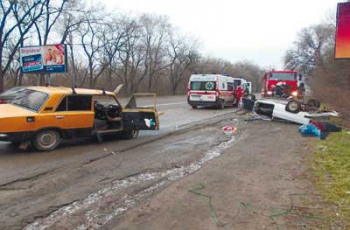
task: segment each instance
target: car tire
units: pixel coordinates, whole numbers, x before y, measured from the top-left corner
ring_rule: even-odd
[[[311,106],[317,108],[317,109],[320,108],[321,103],[320,102],[320,101],[314,98],[312,98],[308,100],[306,104],[309,106]]]
[[[60,144],[61,138],[60,133],[59,135],[58,131],[51,129],[47,130],[45,130],[38,132],[35,136],[33,142],[32,140],[33,145],[37,150],[42,151],[49,151],[54,149]]]
[[[190,106],[194,109],[196,109],[198,107],[194,105]]]
[[[299,101],[295,100],[290,100],[287,104],[285,108],[285,110],[292,113],[296,113],[300,112],[301,108],[301,103]]]
[[[123,137],[126,139],[132,139],[137,138],[139,134],[139,130],[131,129],[133,130],[126,131],[124,132]]]

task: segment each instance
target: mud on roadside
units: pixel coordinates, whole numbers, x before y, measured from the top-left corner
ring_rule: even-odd
[[[241,123],[235,142],[230,148],[226,149],[221,157],[214,159],[198,171],[172,184],[164,190],[160,191],[141,205],[110,221],[103,229],[215,229],[324,229],[326,223],[322,215],[322,206],[319,198],[314,192],[313,184],[309,181],[307,160],[311,153],[307,143],[307,139],[301,137],[297,130],[297,125],[274,122],[255,121],[250,123]]]
[[[304,177],[307,170],[304,160],[307,149],[306,140],[299,136],[296,125],[262,121],[244,123],[242,119],[225,117],[182,130],[173,135],[166,136],[150,144],[141,144],[131,149],[90,163],[84,169],[100,173],[95,176],[91,173],[83,172],[93,179],[84,180],[84,175],[76,178],[80,182],[74,185],[75,181],[65,182],[65,186],[79,194],[78,199],[71,196],[70,202],[50,211],[45,209],[51,205],[42,203],[50,198],[59,200],[68,196],[65,191],[49,190],[53,195],[42,199],[33,196],[30,203],[37,203],[44,212],[33,220],[25,229],[218,229],[296,229],[319,225],[319,221],[314,211],[315,207],[305,207],[305,199],[309,199],[313,186]],[[133,161],[140,161],[137,168],[126,172],[114,169],[115,161],[126,160],[127,156]],[[226,125],[238,126],[238,132],[228,136],[222,133],[221,128]],[[92,192],[87,195],[79,189],[73,186],[88,186]],[[30,215],[22,215],[16,219],[31,219]],[[56,170],[55,175],[59,181],[62,172]],[[75,173],[76,169],[69,168],[67,174]],[[17,209],[29,207],[17,205]],[[11,223],[7,223],[8,229],[11,229]],[[212,198],[210,207],[208,197]],[[119,167],[124,168],[119,162]]]

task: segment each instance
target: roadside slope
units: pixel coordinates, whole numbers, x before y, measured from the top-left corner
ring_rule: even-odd
[[[139,207],[129,211],[123,216],[110,221],[104,229],[152,229],[157,230],[166,229],[301,229],[306,226],[316,226],[319,222],[314,215],[312,209],[307,207],[300,208],[303,199],[308,199],[308,192],[311,188],[309,183],[304,178],[307,168],[303,161],[304,156],[303,152],[307,150],[307,139],[301,137],[295,125],[272,122],[257,121],[243,124],[239,127],[236,143],[220,157],[213,160],[197,172],[173,184]],[[211,209],[209,197],[213,198]],[[193,191],[194,188],[203,188]],[[218,220],[215,224],[215,215]]]

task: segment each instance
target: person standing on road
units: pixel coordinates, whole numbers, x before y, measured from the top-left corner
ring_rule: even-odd
[[[233,94],[235,98],[234,102],[235,101],[234,107],[238,107],[239,104],[241,99],[244,95],[244,90],[242,86],[241,87],[241,82],[237,82],[236,84],[236,88],[234,94]]]

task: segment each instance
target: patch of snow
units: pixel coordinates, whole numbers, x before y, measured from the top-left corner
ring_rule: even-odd
[[[122,214],[139,203],[141,199],[146,197],[153,193],[157,189],[161,187],[170,181],[176,181],[199,170],[204,164],[220,156],[224,150],[232,146],[235,140],[233,136],[230,140],[223,142],[207,153],[197,161],[190,164],[190,165],[169,169],[165,171],[149,173],[145,173],[120,180],[115,181],[95,193],[91,194],[84,200],[75,202],[54,212],[46,218],[40,219],[25,227],[24,230],[44,230],[51,227],[60,220],[80,211],[80,212],[85,210],[85,220],[83,224],[75,228],[77,230],[94,229],[98,229],[114,218]],[[115,197],[118,191],[136,185],[154,181],[159,181],[154,185],[143,190],[136,194],[132,195],[127,194],[118,200],[118,204],[110,204],[111,212],[107,214],[101,212],[99,205],[109,198],[115,201]]]

